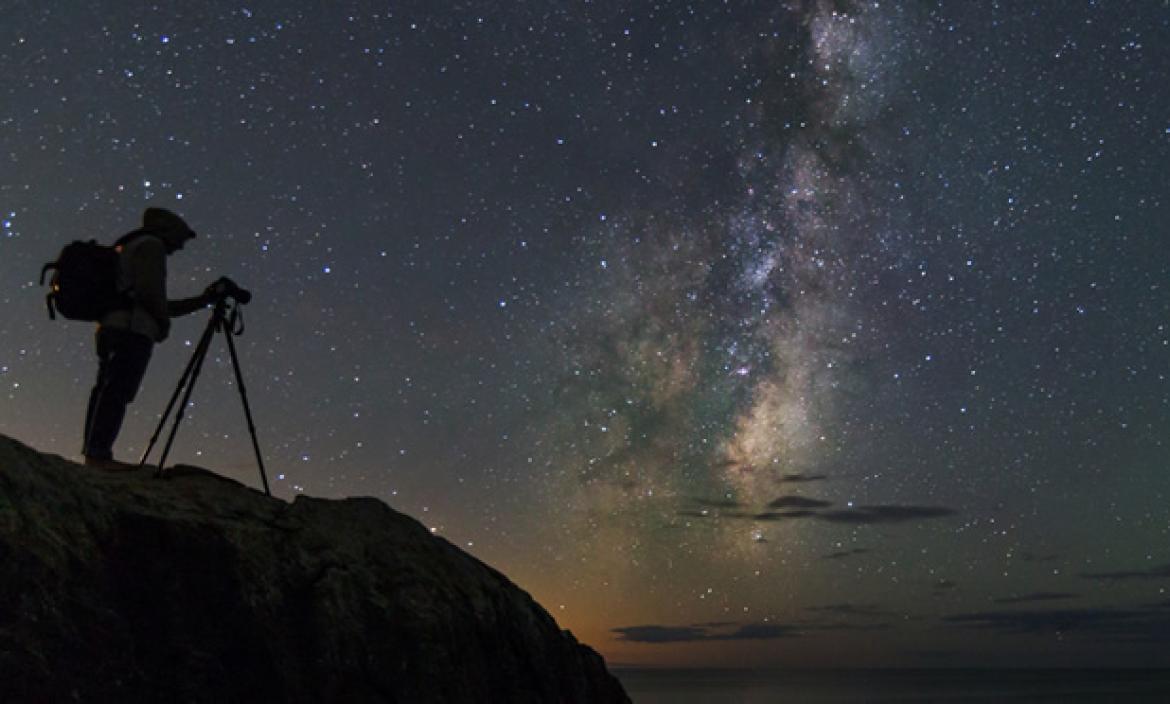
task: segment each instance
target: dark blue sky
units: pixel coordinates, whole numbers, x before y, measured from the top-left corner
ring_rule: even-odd
[[[822,2],[265,4],[133,7],[15,4],[0,27],[0,299],[0,432],[66,457],[77,454],[84,401],[95,370],[90,329],[46,319],[36,273],[71,238],[114,240],[152,203],[180,211],[201,235],[170,261],[172,294],[189,296],[223,273],[256,292],[238,348],[276,495],[375,495],[505,572],[612,662],[712,665],[1167,665],[1170,393],[1170,251],[1166,246],[1170,102],[1160,85],[1170,70],[1170,11],[1159,2]],[[254,484],[256,473],[225,350],[210,358],[175,455]],[[201,314],[179,322],[157,353],[115,452],[139,455],[205,322]]]

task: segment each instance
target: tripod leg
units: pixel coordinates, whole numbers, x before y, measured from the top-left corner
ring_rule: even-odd
[[[258,442],[244,382],[235,346],[231,329],[234,325],[235,318],[233,314],[233,323],[223,327],[232,363],[244,410],[264,489],[266,495],[271,496],[266,474]]]
[[[162,454],[155,476],[161,476],[166,461],[177,433],[178,428],[183,418],[196,382],[198,377],[215,329],[220,325],[221,319],[218,315],[214,315],[204,336],[200,341],[200,345],[197,349],[193,360],[197,358],[192,367],[191,374],[169,435]]]
[[[202,364],[202,360],[214,331],[214,317],[209,323],[198,343],[175,389],[139,463],[140,467],[144,466],[158,439],[181,393],[188,382],[194,369]]]

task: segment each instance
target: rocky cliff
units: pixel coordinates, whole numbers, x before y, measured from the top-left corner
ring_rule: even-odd
[[[289,504],[193,467],[156,480],[150,472],[102,473],[34,450],[0,435],[0,697],[5,701],[60,701],[501,702],[629,702],[619,683],[608,673],[600,656],[565,632],[531,597],[497,572],[375,499],[328,500],[299,497]]]

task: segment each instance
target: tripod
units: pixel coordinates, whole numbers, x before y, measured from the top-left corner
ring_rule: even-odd
[[[242,319],[238,309],[239,303],[229,296],[223,296],[217,300],[211,317],[148,445],[140,461],[140,467],[145,464],[161,433],[179,396],[183,397],[163,451],[155,476],[161,475],[204,361],[214,333],[218,331],[223,332],[230,355],[262,481],[265,494],[271,495],[251,413],[233,338],[243,333]]]

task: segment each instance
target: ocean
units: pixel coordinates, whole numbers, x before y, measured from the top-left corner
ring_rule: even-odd
[[[1170,670],[1092,670],[1074,669],[1019,670],[926,669],[766,671],[612,668],[635,704],[889,704],[907,702],[960,702],[967,704],[982,702],[1042,702],[1052,704],[1113,703],[1170,703]]]

